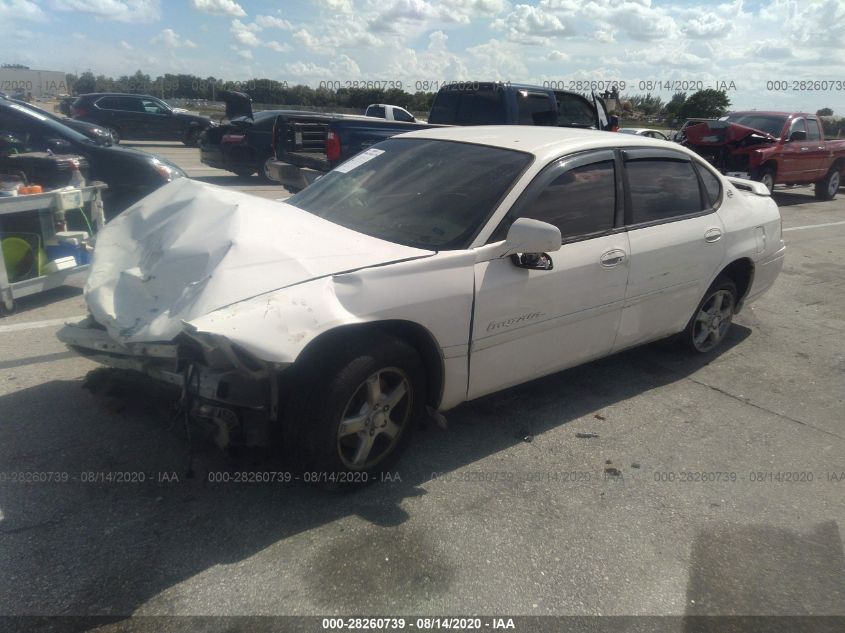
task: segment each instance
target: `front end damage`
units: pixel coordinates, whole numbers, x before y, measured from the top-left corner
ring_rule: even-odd
[[[57,337],[79,354],[110,367],[142,373],[181,392],[181,411],[210,428],[220,447],[235,443],[253,446],[267,445],[283,396],[278,392],[299,352],[321,332],[336,325],[360,320],[337,301],[335,275],[431,256],[431,252],[386,242],[339,226],[293,206],[181,178],[159,189],[113,220],[99,235],[85,294],[90,315],[81,322],[64,326]]]
[[[112,368],[137,372],[171,387],[178,398],[179,409],[205,428],[220,448],[235,444],[247,446],[265,446],[269,443],[272,425],[278,419],[279,375],[289,364],[262,362],[225,338],[206,333],[198,334],[189,326],[173,341],[124,343],[113,339],[104,328],[89,316],[77,323],[67,323],[57,334],[58,338],[78,354]]]
[[[727,121],[711,121],[688,127],[685,131],[685,138],[682,144],[696,152],[722,173],[728,176],[749,179],[753,178],[756,170],[764,159],[762,150],[777,143],[777,139],[766,132]]]

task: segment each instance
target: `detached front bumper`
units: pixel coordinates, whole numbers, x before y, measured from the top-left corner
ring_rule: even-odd
[[[291,191],[296,192],[306,187],[312,183],[318,178],[324,174],[324,172],[305,167],[301,167],[278,161],[270,161],[268,167],[269,174],[275,180]]]
[[[197,398],[221,406],[269,412],[276,386],[274,367],[249,359],[222,340],[217,345],[212,337],[199,342],[186,336],[184,340],[148,343],[121,343],[111,337],[91,316],[77,323],[68,323],[59,330],[56,336],[72,350],[85,357],[113,368],[137,371],[154,379],[180,388]]]

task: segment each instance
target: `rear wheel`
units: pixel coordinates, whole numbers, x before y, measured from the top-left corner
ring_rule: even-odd
[[[183,140],[183,144],[189,147],[198,147],[199,138],[201,131],[199,127],[193,127],[188,129],[185,135]]]
[[[284,438],[289,442],[308,481],[329,488],[343,488],[374,481],[395,464],[409,443],[414,429],[424,410],[425,376],[421,359],[415,350],[405,342],[392,336],[375,333],[347,344],[346,349],[334,349],[331,354],[322,354],[321,358],[330,358],[301,371],[298,384],[306,389],[297,393],[286,407]]]
[[[246,168],[241,168],[237,169],[232,170],[237,176],[242,177],[250,177],[256,172],[252,169]]]
[[[840,184],[840,172],[838,168],[834,166],[823,179],[815,183],[815,198],[822,200],[833,200],[838,192]]]
[[[773,169],[769,168],[765,168],[760,174],[759,181],[766,186],[770,194],[773,192],[774,185],[775,179],[775,173]]]
[[[271,155],[265,157],[259,161],[258,170],[258,174],[262,181],[269,184],[281,184],[272,177],[269,170],[270,162],[275,160],[275,156]]]
[[[718,277],[705,294],[688,324],[681,336],[682,342],[690,349],[696,352],[705,353],[714,349],[724,341],[730,329],[737,302],[737,290],[733,281],[726,277]]]

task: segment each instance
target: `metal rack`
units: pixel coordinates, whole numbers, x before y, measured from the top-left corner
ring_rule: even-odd
[[[100,182],[95,182],[83,188],[52,191],[44,193],[0,198],[0,216],[31,212],[39,215],[42,238],[45,242],[55,237],[54,213],[60,210],[90,205],[91,215],[96,231],[101,230],[105,222],[102,199],[102,192],[108,186]],[[90,266],[86,264],[10,284],[0,244],[0,309],[13,310],[14,300],[63,285],[70,283],[77,284],[83,282]]]

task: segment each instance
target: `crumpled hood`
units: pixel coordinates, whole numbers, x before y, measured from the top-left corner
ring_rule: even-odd
[[[85,290],[87,304],[96,321],[105,326],[112,337],[124,342],[169,341],[182,331],[183,323],[225,306],[268,292],[323,276],[433,254],[429,251],[403,246],[361,234],[332,223],[290,205],[182,178],[163,186],[114,219],[97,236],[94,258]]]
[[[753,135],[761,141],[775,142],[779,140],[767,132],[727,121],[713,121],[690,126],[684,130],[689,145],[700,146],[717,146],[737,143]]]

